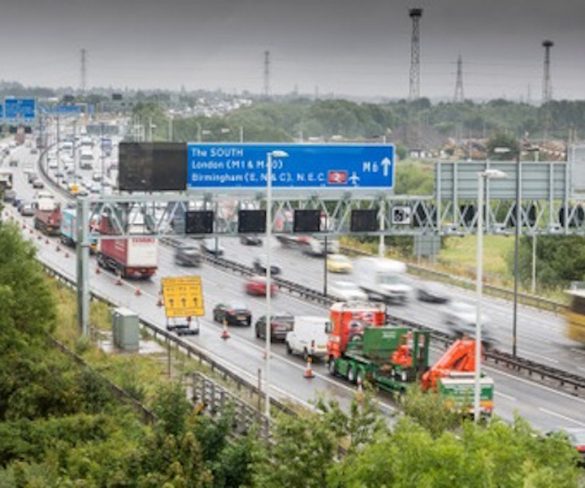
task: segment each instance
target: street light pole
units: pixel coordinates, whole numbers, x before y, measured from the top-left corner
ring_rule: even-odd
[[[478,206],[477,229],[476,261],[477,265],[476,280],[476,297],[477,301],[476,308],[476,327],[475,350],[474,398],[474,422],[477,423],[480,417],[480,398],[481,386],[480,382],[481,378],[481,318],[482,296],[483,264],[483,229],[484,185],[484,172],[478,173]]]
[[[271,318],[272,314],[271,287],[272,283],[271,262],[271,247],[272,225],[272,163],[273,157],[282,158],[289,157],[285,151],[275,150],[267,153],[266,160],[266,233],[265,237],[266,255],[266,292],[265,296],[266,300],[265,341],[265,406],[265,416],[270,419],[270,395],[269,391],[270,385],[270,367],[271,345]]]
[[[512,344],[512,352],[514,358],[517,354],[517,318],[519,265],[519,243],[521,223],[521,207],[520,209],[521,197],[520,193],[521,175],[520,149],[518,149],[516,160],[516,180],[515,197],[516,203],[515,214],[515,231],[514,254],[514,288],[513,311],[513,329],[512,333],[513,337]]]
[[[489,169],[478,173],[478,206],[477,229],[477,239],[476,260],[477,264],[476,279],[476,326],[475,349],[474,394],[474,420],[477,424],[480,418],[481,377],[481,344],[482,322],[481,324],[482,310],[483,274],[483,226],[485,182],[488,179],[499,179],[507,177],[505,173],[496,169]]]

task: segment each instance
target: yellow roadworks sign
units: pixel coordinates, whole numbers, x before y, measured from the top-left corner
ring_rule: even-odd
[[[179,277],[167,277],[162,279],[162,288],[165,311],[168,318],[183,317],[199,317],[204,315],[204,304],[201,280],[200,276],[183,276]]]

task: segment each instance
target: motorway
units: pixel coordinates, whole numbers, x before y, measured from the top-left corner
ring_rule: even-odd
[[[225,341],[220,338],[220,326],[211,320],[211,310],[216,302],[231,300],[248,303],[255,319],[264,313],[264,299],[247,297],[243,291],[244,279],[206,264],[194,271],[202,277],[207,314],[201,321],[201,335],[188,339],[246,379],[255,382],[259,371],[264,367],[263,342],[255,338],[253,328],[229,328],[233,338]],[[496,414],[509,421],[517,411],[536,427],[544,431],[562,427],[585,426],[585,401],[486,367],[496,383]],[[336,399],[346,407],[355,391],[352,386],[328,375],[324,365],[315,364],[316,377],[310,381],[303,378],[304,365],[300,358],[287,356],[283,346],[275,343],[271,368],[271,394],[283,399],[293,399],[307,404],[322,396]],[[116,285],[113,275],[106,273],[95,274],[95,262],[92,258],[91,288],[115,303],[137,311],[141,317],[165,327],[164,313],[156,304],[160,287],[160,277],[189,274],[194,272],[174,265],[172,249],[159,245],[159,270],[151,281]],[[550,314],[521,307],[520,352],[525,355],[525,347],[543,363],[548,352],[556,366],[578,368],[585,366],[585,354],[578,355],[577,349],[562,337],[562,321]],[[323,260],[302,256],[296,251],[282,249],[274,242],[275,261],[283,268],[283,277],[319,289],[322,285]],[[66,275],[75,278],[75,262],[71,250],[68,259],[63,251],[56,252],[57,238],[50,239],[50,244],[34,238],[36,234],[27,234],[38,247],[40,260]],[[406,306],[393,308],[391,313],[440,328],[438,306],[414,302]],[[328,312],[322,307],[280,293],[274,300],[274,309],[292,312],[297,315],[324,315]],[[500,300],[486,299],[487,312],[497,325],[500,341],[509,336],[510,305]],[[249,266],[255,254],[262,252],[262,248],[246,248],[234,239],[222,241],[228,259],[240,260]],[[19,196],[32,200],[34,192],[21,173],[17,171],[14,186]],[[19,148],[15,153],[21,162],[19,168],[34,167],[36,156],[31,156],[26,148]],[[467,292],[457,289],[448,289],[452,295],[466,296]],[[384,411],[392,411],[392,406],[382,397],[381,402]],[[20,219],[12,206],[6,210]],[[136,286],[140,287],[142,296],[135,295]],[[25,219],[30,227],[33,219]],[[565,351],[560,357],[558,351]]]

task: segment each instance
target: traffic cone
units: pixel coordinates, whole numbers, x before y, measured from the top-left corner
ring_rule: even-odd
[[[139,287],[136,287],[135,292],[135,296],[141,296],[142,293]]]
[[[41,240],[42,238],[41,234],[40,236],[39,234],[37,237],[37,240]]]
[[[115,284],[117,286],[121,286],[122,284],[121,276],[119,274],[115,276],[117,276],[117,278]]]
[[[69,258],[69,253],[67,252],[65,252],[64,256],[65,258]]]
[[[22,225],[22,229],[26,229],[26,224],[23,223]]]
[[[164,305],[162,295],[160,292],[158,296],[157,305],[158,307],[162,307]]]
[[[32,228],[30,230],[29,228],[29,233],[32,235],[34,232]]]
[[[315,376],[313,371],[312,368],[312,357],[309,355],[307,359],[306,370],[305,368],[304,374],[304,378],[309,379],[313,378]]]
[[[226,340],[230,338],[230,335],[227,326],[227,320],[224,319],[223,324],[223,328],[221,336],[222,339]]]
[[[45,240],[45,244],[49,244],[50,243],[47,237]]]
[[[101,272],[100,267],[98,266],[96,266],[96,274],[100,274]]]
[[[60,252],[60,250],[61,250],[59,245],[57,245],[56,248],[56,252]]]

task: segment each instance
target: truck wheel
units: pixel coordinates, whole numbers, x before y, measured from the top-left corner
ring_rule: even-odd
[[[357,373],[357,375],[356,382],[362,385],[364,384],[365,376],[365,372],[361,369],[359,369]]]
[[[352,366],[348,367],[347,376],[348,381],[352,383],[356,383],[356,371],[354,367]]]
[[[291,347],[290,346],[290,345],[287,341],[286,346],[286,350],[287,354],[292,355],[293,352]]]
[[[306,348],[304,348],[303,353],[303,359],[306,363],[308,361],[309,355],[309,354]]]
[[[330,358],[328,364],[328,370],[331,375],[334,376],[337,374],[336,362],[334,358]]]

